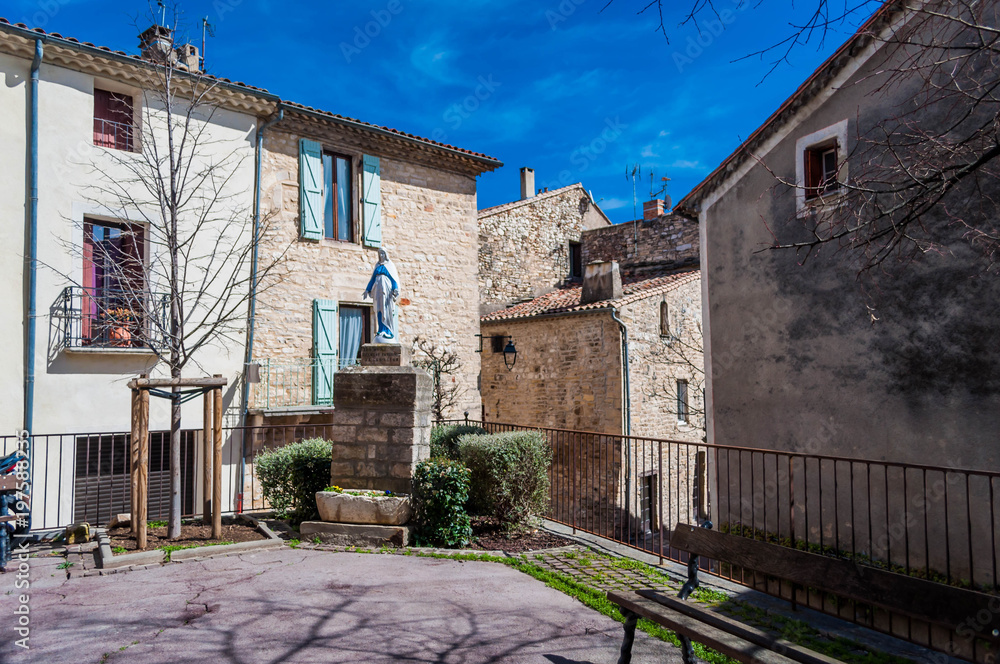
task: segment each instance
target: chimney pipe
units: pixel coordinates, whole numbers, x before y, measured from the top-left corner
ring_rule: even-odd
[[[534,196],[535,195],[534,180],[534,172],[533,168],[523,167],[520,169],[521,181],[521,200],[525,200]]]

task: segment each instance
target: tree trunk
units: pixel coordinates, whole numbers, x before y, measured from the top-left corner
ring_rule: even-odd
[[[170,461],[170,502],[168,522],[168,539],[178,539],[181,533],[181,418],[180,387],[172,387],[173,395],[171,402]],[[180,372],[175,370],[173,377],[180,378]]]

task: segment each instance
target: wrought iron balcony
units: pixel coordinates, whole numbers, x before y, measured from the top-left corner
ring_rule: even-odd
[[[88,289],[74,286],[65,288],[53,307],[52,315],[53,321],[59,328],[55,334],[62,340],[61,347],[68,349],[158,349],[166,346],[166,331],[168,327],[169,295],[161,293],[142,293],[119,291],[107,289]]]
[[[336,369],[346,366],[336,358],[326,360],[314,358],[288,359],[255,359],[247,368],[247,376],[250,383],[250,408],[262,410],[297,408],[309,406],[331,406],[333,402],[333,382]]]
[[[134,147],[133,136],[133,127],[131,123],[94,118],[94,144],[99,147],[110,148],[132,152]]]

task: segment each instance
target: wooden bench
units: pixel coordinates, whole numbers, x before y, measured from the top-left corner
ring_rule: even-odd
[[[608,599],[619,605],[625,618],[625,635],[618,664],[629,664],[637,619],[643,617],[674,631],[681,641],[684,663],[691,664],[695,661],[691,645],[692,639],[741,662],[765,664],[795,662],[810,664],[826,664],[838,661],[770,635],[720,614],[683,601],[700,585],[698,574],[699,557],[703,556],[792,583],[796,587],[812,589],[954,630],[964,626],[977,637],[991,642],[994,647],[1000,646],[1000,597],[870,567],[862,566],[849,561],[711,530],[711,523],[702,528],[680,523],[671,535],[670,546],[689,553],[688,578],[677,599],[652,590],[608,593]]]

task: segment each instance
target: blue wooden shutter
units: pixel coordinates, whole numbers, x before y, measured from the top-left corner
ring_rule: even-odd
[[[363,242],[366,246],[379,247],[382,241],[382,211],[380,177],[380,161],[378,157],[363,155],[363,207],[364,211],[363,230]]]
[[[302,238],[315,240],[323,238],[323,180],[322,149],[319,143],[306,139],[301,139],[299,156],[300,202],[300,229]]]
[[[337,303],[330,300],[315,299],[313,303],[313,401],[314,405],[333,405],[333,382],[337,364]]]

